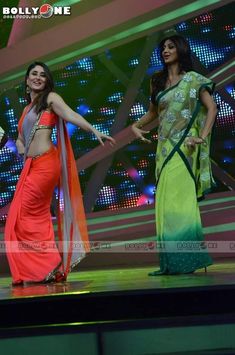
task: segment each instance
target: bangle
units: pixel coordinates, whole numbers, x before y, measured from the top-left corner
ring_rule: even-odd
[[[206,146],[207,144],[207,142],[204,137],[203,139],[200,135],[199,137],[203,142]]]

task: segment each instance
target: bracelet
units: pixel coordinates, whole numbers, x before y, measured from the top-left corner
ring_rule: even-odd
[[[197,137],[200,138],[203,142],[203,144],[207,145],[207,141],[203,138],[201,136]]]

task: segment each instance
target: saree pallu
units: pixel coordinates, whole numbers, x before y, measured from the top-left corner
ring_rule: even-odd
[[[52,146],[49,151],[36,158],[27,158],[15,191],[14,199],[11,204],[5,229],[5,238],[7,255],[14,284],[23,281],[46,281],[54,271],[59,269],[61,262],[61,256],[55,244],[54,233],[50,211],[51,198],[55,187],[58,183],[61,167],[57,148]]]
[[[88,233],[85,213],[83,203],[82,193],[78,176],[77,168],[71,144],[65,123],[60,117],[57,126],[57,134],[58,148],[62,169],[59,181],[58,190],[58,228],[59,244],[62,255],[62,266],[63,272],[67,275],[85,256],[90,249]],[[60,203],[64,204],[62,209]]]
[[[206,145],[197,145],[195,150],[188,149],[185,144],[187,138],[193,136],[198,137],[205,123],[207,113],[200,100],[200,91],[204,89],[212,92],[214,84],[206,78],[195,72],[187,72],[178,84],[158,94],[156,100],[159,120],[158,141],[156,160],[156,177],[157,183],[156,206],[156,217],[157,239],[160,246],[159,254],[160,260],[160,270],[156,274],[168,274],[189,273],[213,263],[205,247],[197,198],[203,197],[204,193],[209,191],[214,183],[212,175],[209,154],[210,136],[206,140]]]

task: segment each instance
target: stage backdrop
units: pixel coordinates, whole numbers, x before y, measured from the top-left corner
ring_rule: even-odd
[[[146,38],[142,38],[107,51],[99,55],[80,59],[61,69],[53,72],[56,90],[73,109],[81,114],[98,129],[105,133],[109,133],[118,110],[123,101],[127,85],[139,63]],[[156,131],[152,131],[150,136],[153,141],[153,145],[144,145],[137,141],[116,153],[111,166],[108,170],[105,180],[98,194],[93,207],[94,211],[110,209],[126,208],[154,202],[155,181],[154,177],[156,141]],[[232,58],[234,54],[234,43],[235,31],[232,4],[219,9],[177,24],[174,29],[189,40],[193,54],[196,69],[207,75],[212,71],[217,69]],[[17,124],[22,110],[26,103],[22,84],[4,92],[0,97],[0,119],[1,125],[6,131],[9,137],[8,143],[0,152],[0,209],[11,201],[22,166],[21,160],[16,153],[15,140],[17,136]],[[234,104],[235,94],[234,85],[229,85],[215,94],[215,99],[220,108],[217,119],[214,135],[215,148],[212,153],[215,160],[229,172],[235,176],[234,154],[235,144],[235,117],[232,108]],[[149,99],[149,83],[151,75],[162,68],[156,42],[156,46],[149,59],[149,63],[144,80],[139,87],[139,94],[130,111],[126,112],[127,119],[126,126],[139,119],[147,111]],[[68,123],[68,128],[76,159],[92,149],[98,145],[95,137]],[[80,173],[81,184],[84,192],[94,169],[94,165]],[[52,137],[55,141],[55,131]]]

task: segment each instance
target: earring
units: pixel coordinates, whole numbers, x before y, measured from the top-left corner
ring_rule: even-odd
[[[30,94],[30,89],[28,85],[26,87],[26,93],[29,94]]]

